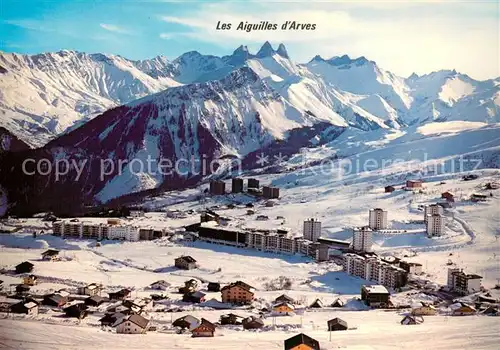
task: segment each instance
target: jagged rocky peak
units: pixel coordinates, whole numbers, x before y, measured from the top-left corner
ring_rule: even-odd
[[[289,56],[285,46],[283,43],[280,43],[276,52],[279,55],[284,58],[290,59],[289,58]]]
[[[345,54],[341,56],[335,56],[326,61],[328,62],[328,63],[335,66],[339,66],[351,64],[362,65],[370,61],[363,56],[353,59],[346,54]]]
[[[256,57],[261,58],[269,57],[276,53],[273,48],[269,42],[270,41],[266,41],[260,49],[257,54]]]
[[[310,62],[316,61],[320,62],[325,60],[319,55],[315,55],[317,56],[314,56]]]
[[[234,51],[232,56],[241,60],[245,60],[252,57],[253,55],[250,54],[246,45],[241,45]]]
[[[414,72],[407,78],[410,80],[415,80],[419,78],[419,76]]]

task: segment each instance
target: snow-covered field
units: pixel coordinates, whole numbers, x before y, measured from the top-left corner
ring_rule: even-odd
[[[499,204],[500,190],[484,190],[486,184],[500,180],[496,159],[500,145],[499,126],[454,122],[434,125],[408,131],[375,131],[361,135],[354,131],[347,132],[325,147],[309,149],[287,161],[288,173],[255,176],[264,184],[271,183],[280,187],[281,198],[274,207],[266,207],[262,201],[256,201],[253,215],[248,215],[244,204],[254,199],[244,194],[199,198],[203,188],[181,191],[150,199],[144,204],[153,210],[143,218],[130,219],[131,224],[174,229],[199,221],[197,210],[218,206],[217,212],[232,219],[230,226],[268,228],[288,227],[293,234],[301,234],[303,220],[313,217],[323,222],[323,236],[349,241],[352,234],[349,227],[367,225],[369,208],[379,207],[388,210],[389,231],[374,234],[374,250],[380,254],[394,255],[423,264],[424,278],[445,285],[448,259],[466,272],[483,275],[483,285],[490,290],[500,279],[500,225]],[[317,339],[325,349],[345,348],[350,349],[495,349],[500,341],[497,318],[484,316],[450,317],[444,314],[425,318],[425,323],[414,326],[400,326],[403,311],[349,311],[345,309],[306,310],[304,314],[291,317],[266,318],[266,330],[255,332],[232,328],[218,328],[214,339],[198,339],[171,333],[170,321],[188,313],[214,322],[227,311],[183,304],[174,289],[190,278],[225,283],[242,280],[255,287],[258,306],[265,306],[285,291],[265,291],[266,283],[280,276],[289,276],[293,282],[291,290],[285,292],[307,305],[319,297],[326,305],[340,297],[358,309],[359,287],[370,282],[344,274],[336,264],[314,262],[306,257],[281,255],[199,242],[189,243],[173,242],[165,238],[149,242],[125,243],[105,241],[98,248],[92,240],[64,240],[50,235],[47,224],[39,219],[30,219],[7,224],[22,226],[20,233],[0,236],[0,267],[8,269],[25,260],[34,261],[36,274],[41,282],[32,290],[40,294],[65,287],[70,288],[93,282],[102,284],[106,290],[132,286],[134,296],[146,296],[152,292],[144,288],[154,281],[165,279],[174,287],[166,293],[174,305],[184,307],[186,311],[178,313],[151,312],[150,317],[160,330],[143,335],[119,335],[101,330],[94,314],[80,322],[59,318],[57,312],[42,313],[34,319],[1,319],[0,347],[25,348],[91,348],[243,349],[257,347],[268,349],[282,348],[283,340],[299,332],[303,332]],[[443,237],[428,238],[424,231],[422,205],[438,202],[445,191],[456,193],[454,207],[446,211],[446,228]],[[349,173],[345,171],[346,161],[402,158],[400,163]],[[450,172],[451,161],[465,155],[479,157],[483,162],[479,169]],[[193,256],[201,266],[197,270],[181,271],[173,267],[174,259],[182,254]],[[330,343],[325,320],[341,316],[353,330],[333,333]],[[344,157],[338,162],[329,164],[326,172],[318,165],[301,169],[293,168],[298,164],[329,158],[334,154]],[[65,261],[55,262],[40,261],[40,254],[49,247],[61,250]],[[422,193],[404,191],[401,187],[408,178],[423,178],[425,182]],[[394,293],[392,298],[403,304],[426,299],[428,295],[404,293]],[[186,219],[169,219],[161,209],[195,210]],[[19,278],[6,272],[0,275],[5,289],[20,282]],[[487,202],[475,203],[468,200],[473,192],[488,195]],[[427,169],[434,162],[447,162],[442,172]],[[257,310],[237,309],[232,312],[243,315],[256,314]],[[474,181],[463,181],[461,176],[472,173],[479,175]],[[43,228],[47,234],[33,238],[30,231]],[[396,192],[385,194],[383,186],[395,184]],[[220,293],[208,293],[206,298],[220,300]],[[269,221],[256,221],[256,215],[268,215]],[[426,160],[415,161],[422,154],[427,154]],[[236,208],[227,209],[229,203],[237,203]]]

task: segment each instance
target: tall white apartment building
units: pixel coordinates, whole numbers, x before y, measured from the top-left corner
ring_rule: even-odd
[[[374,230],[386,229],[387,227],[387,211],[384,210],[380,208],[376,208],[374,209],[370,209],[369,214],[369,227]]]
[[[428,215],[433,215],[438,214],[442,215],[444,214],[444,210],[443,207],[437,204],[433,204],[429,205],[426,205],[424,208],[424,219],[425,223],[427,223]]]
[[[138,227],[131,226],[125,225],[110,225],[108,229],[107,235],[108,239],[116,239],[130,241],[139,241],[139,231]]]
[[[457,268],[449,268],[448,271],[448,280],[447,285],[450,290],[454,291],[463,295],[467,295],[481,291],[481,283],[482,277],[478,275],[474,274],[468,274],[464,273],[461,269]]]
[[[308,240],[315,242],[317,241],[321,234],[321,222],[317,221],[312,218],[310,220],[304,221],[303,232],[303,237]]]
[[[427,236],[430,237],[436,236],[440,236],[443,234],[444,230],[444,216],[441,214],[434,214],[432,215],[427,215],[426,226]]]
[[[353,235],[352,246],[355,251],[364,252],[371,252],[373,243],[372,238],[372,230],[368,227],[354,228]]]

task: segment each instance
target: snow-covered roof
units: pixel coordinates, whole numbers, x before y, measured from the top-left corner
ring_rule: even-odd
[[[380,293],[384,293],[389,294],[388,290],[384,286],[380,285],[371,285],[369,286],[364,286],[365,290],[366,290],[370,293],[375,293],[379,294]]]
[[[24,306],[29,309],[33,308],[33,307],[37,306],[37,303],[33,302],[27,302],[29,303],[25,303]]]

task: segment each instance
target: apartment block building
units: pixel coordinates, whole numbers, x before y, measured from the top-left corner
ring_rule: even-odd
[[[280,194],[279,193],[279,188],[276,187],[264,186],[262,190],[263,191],[262,194],[264,198],[272,199],[275,198],[279,198]]]
[[[370,209],[369,214],[369,227],[373,230],[375,230],[386,229],[388,225],[387,218],[387,211],[380,208],[376,208],[374,209]]]
[[[239,178],[233,178],[232,181],[232,193],[238,193],[243,192],[243,186],[244,184],[243,179]]]
[[[321,222],[312,218],[303,222],[303,238],[309,240],[313,242],[316,242],[321,235]]]
[[[274,233],[248,232],[246,239],[247,247],[263,251],[288,254],[293,254],[297,252],[297,248],[295,239],[287,237],[286,235],[282,235]]]
[[[356,228],[353,231],[352,247],[355,251],[362,252],[372,252],[372,246],[373,242],[372,237],[372,230],[368,227],[364,226],[366,227]]]
[[[139,230],[137,227],[126,225],[114,225],[102,224],[87,222],[57,221],[53,223],[53,234],[58,236],[67,237],[93,239],[118,239],[130,241],[139,241]]]
[[[344,261],[343,265],[344,271],[348,274],[360,277],[367,280],[377,281],[380,284],[390,288],[397,288],[403,286],[407,283],[407,277],[408,273],[403,269],[399,267],[382,262],[377,256],[364,256],[352,253],[348,253],[344,255]]]
[[[428,238],[429,237],[437,236],[441,236],[443,234],[444,230],[444,225],[445,219],[443,215],[441,214],[435,214],[431,215],[427,215],[426,226],[426,230]]]
[[[448,276],[447,285],[449,289],[463,295],[467,295],[481,291],[481,284],[482,276],[475,274],[468,274],[464,273],[462,269],[456,268],[448,268]]]
[[[221,195],[225,194],[225,184],[223,181],[213,180],[211,182],[210,180],[209,190],[210,194],[217,195]]]
[[[433,204],[429,205],[426,205],[424,208],[424,219],[425,223],[427,223],[428,215],[435,215],[437,214],[442,215],[444,214],[444,210],[442,206],[438,204]]]

